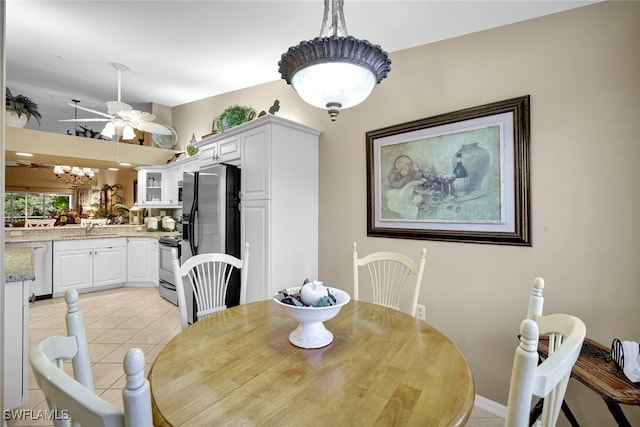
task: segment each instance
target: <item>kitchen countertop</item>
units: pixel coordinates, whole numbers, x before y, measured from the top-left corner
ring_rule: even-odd
[[[74,226],[68,226],[48,228],[5,228],[5,243],[15,243],[45,241],[74,240],[85,239],[135,237],[146,237],[159,239],[161,237],[169,235],[180,235],[178,231],[166,232],[161,231],[149,232],[143,226],[129,225],[116,225],[96,226],[87,233],[85,228],[78,225]]]
[[[26,281],[35,279],[33,260],[33,249],[28,247],[23,247],[19,248],[6,248],[4,252],[4,265],[5,283],[10,282],[15,282]]]

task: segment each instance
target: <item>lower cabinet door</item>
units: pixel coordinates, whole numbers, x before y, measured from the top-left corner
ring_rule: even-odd
[[[111,247],[99,248],[94,250],[94,265],[93,286],[103,286],[108,285],[121,284],[126,281],[127,252],[125,246],[120,247]]]
[[[74,288],[79,289],[93,286],[93,249],[78,249],[76,250],[69,250],[59,251],[54,254],[53,279],[53,290],[54,294],[63,294],[66,290]]]

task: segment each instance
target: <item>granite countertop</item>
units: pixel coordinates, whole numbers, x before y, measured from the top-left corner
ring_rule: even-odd
[[[19,248],[5,248],[4,255],[4,265],[5,283],[10,282],[18,282],[31,280],[35,280],[33,253],[33,249],[29,247],[23,247]]]
[[[88,235],[85,228],[80,226],[70,226],[47,228],[5,228],[5,243],[16,243],[46,241],[75,240],[93,239],[100,238],[145,237],[160,239],[158,238],[169,235],[179,235],[180,233],[176,231],[169,232],[157,231],[153,232],[147,231],[143,226],[119,225],[109,225],[105,226],[98,226],[90,230]]]

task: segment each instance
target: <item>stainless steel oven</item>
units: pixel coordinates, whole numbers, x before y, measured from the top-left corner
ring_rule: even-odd
[[[159,239],[159,291],[160,295],[174,304],[177,305],[177,296],[174,278],[172,249],[176,250],[178,254],[178,260],[180,260],[181,252],[181,245],[182,237],[178,235],[172,236],[164,236]]]

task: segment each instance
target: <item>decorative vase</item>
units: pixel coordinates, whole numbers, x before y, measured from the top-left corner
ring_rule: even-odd
[[[464,191],[469,192],[480,190],[484,179],[488,171],[490,160],[489,152],[484,148],[479,146],[478,143],[471,143],[467,144],[462,144],[460,149],[454,154],[452,163],[455,168],[460,157],[461,162],[468,174],[468,182]]]
[[[28,121],[28,117],[24,114],[19,117],[14,111],[6,110],[5,119],[6,126],[10,127],[23,128],[25,127]]]

